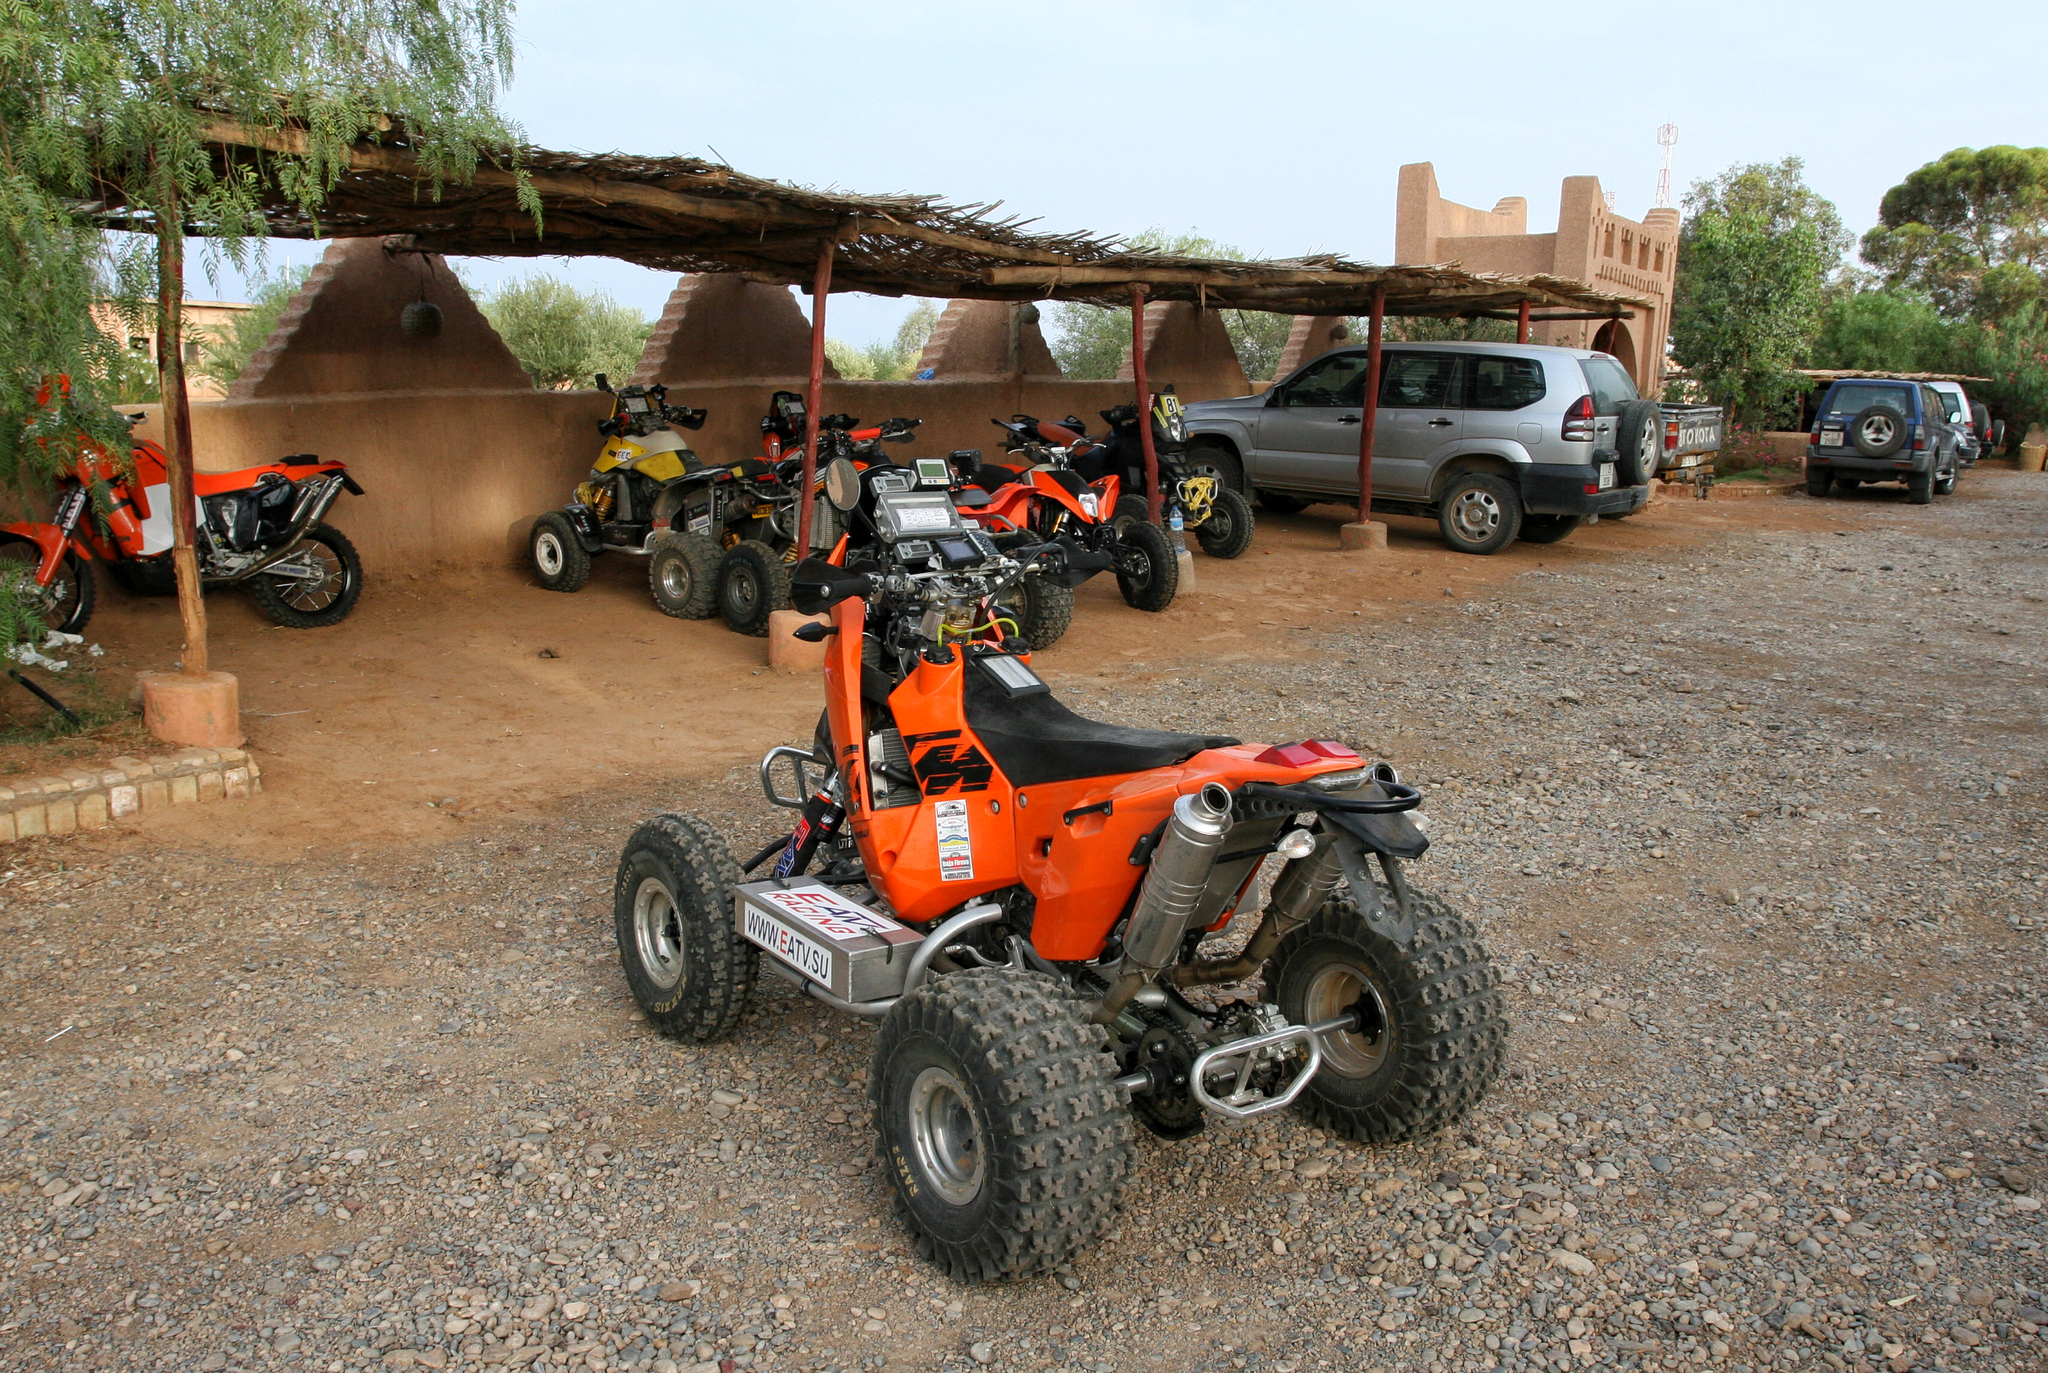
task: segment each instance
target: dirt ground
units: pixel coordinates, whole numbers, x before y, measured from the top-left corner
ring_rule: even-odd
[[[238,675],[248,745],[263,763],[268,794],[230,827],[198,812],[147,821],[149,831],[257,847],[381,846],[443,836],[451,822],[546,811],[561,799],[640,778],[685,781],[718,775],[799,734],[819,707],[814,684],[766,669],[764,642],[730,634],[719,621],[672,621],[651,606],[641,559],[607,554],[579,594],[554,594],[507,570],[383,581],[372,566],[358,610],[338,628],[308,633],[274,626],[246,596],[219,594],[209,599],[212,666]],[[1390,516],[1390,557],[1380,561],[1336,552],[1336,528],[1352,512],[1321,506],[1294,517],[1262,513],[1253,550],[1232,564],[1196,556],[1197,589],[1157,616],[1128,609],[1106,576],[1081,588],[1072,631],[1041,658],[1043,670],[1147,680],[1147,664],[1193,658],[1224,663],[1295,659],[1318,652],[1316,634],[1357,621],[1412,623],[1460,600],[1490,595],[1534,568],[1593,572],[1646,549],[1674,553],[1740,528],[1831,528],[1857,517],[1853,510],[1758,500],[1662,501],[1637,516],[1584,528],[1558,546],[1517,545],[1490,559],[1447,552],[1430,521]],[[100,608],[86,636],[107,652],[98,667],[113,691],[125,694],[134,672],[173,665],[182,639],[172,600],[128,597],[102,576]],[[148,745],[131,724],[102,731],[108,748],[0,746],[0,777],[49,769],[53,757],[94,757]],[[37,709],[16,701],[17,720]]]
[[[588,1373],[857,1373],[880,1368],[1096,1373],[1654,1369],[2027,1370],[2047,1366],[2048,975],[2044,977],[2048,484],[1986,464],[1934,507],[1908,508],[1892,493],[1673,503],[1488,560],[1448,555],[1422,523],[1397,519],[1385,558],[1335,553],[1336,510],[1266,518],[1246,559],[1196,563],[1202,589],[1149,617],[1095,586],[1040,670],[1084,714],[1279,741],[1334,736],[1393,759],[1427,792],[1432,851],[1410,871],[1475,919],[1502,974],[1511,1018],[1509,1070],[1468,1120],[1427,1140],[1363,1149],[1287,1114],[1173,1145],[1147,1138],[1119,1227],[1051,1280],[967,1289],[940,1278],[911,1252],[872,1157],[864,1086],[872,1024],[839,1017],[767,977],[730,1042],[692,1047],[654,1038],[624,989],[612,943],[612,875],[624,836],[658,809],[698,813],[745,853],[773,832],[751,771],[762,747],[809,736],[816,686],[766,671],[760,642],[655,613],[633,563],[613,559],[569,598],[499,575],[371,585],[352,620],[321,635],[273,629],[238,600],[215,603],[215,662],[239,673],[265,794],[0,852],[0,1367],[348,1373],[410,1368]],[[174,611],[111,596],[95,629],[114,677],[175,653]]]

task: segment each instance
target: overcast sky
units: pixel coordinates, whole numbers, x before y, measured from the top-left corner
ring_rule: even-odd
[[[1955,147],[2045,142],[2042,90],[2011,58],[2048,52],[2048,4],[1812,5],[1731,0],[1712,6],[1467,4],[1081,3],[1077,0],[738,4],[629,4],[619,0],[523,0],[516,77],[505,103],[536,145],[559,149],[718,156],[749,174],[821,187],[935,194],[959,203],[995,200],[1054,229],[1199,231],[1263,257],[1327,250],[1382,263],[1392,255],[1397,168],[1431,160],[1444,195],[1477,206],[1525,195],[1533,232],[1554,229],[1562,177],[1596,174],[1623,216],[1638,217],[1654,202],[1660,123],[1678,124],[1673,194],[1735,163],[1803,157],[1809,180],[1859,233],[1874,222],[1880,196],[1912,169]],[[674,278],[604,259],[469,261],[473,282],[545,269],[658,315]],[[856,343],[892,334],[905,303],[836,294],[829,307],[830,333]],[[193,280],[192,294],[241,298],[241,282]],[[272,261],[313,261],[317,247],[276,243]]]

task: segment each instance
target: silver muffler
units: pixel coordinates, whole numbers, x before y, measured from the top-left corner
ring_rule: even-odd
[[[1219,784],[1211,783],[1177,800],[1125,928],[1123,971],[1092,1016],[1095,1023],[1106,1024],[1115,1019],[1138,991],[1176,959],[1232,822],[1231,794]]]

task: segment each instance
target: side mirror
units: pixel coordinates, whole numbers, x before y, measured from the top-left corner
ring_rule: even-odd
[[[858,470],[850,459],[840,456],[827,463],[824,476],[826,495],[833,505],[842,512],[850,512],[857,507],[862,493]]]
[[[595,377],[595,381],[596,389],[602,392],[610,393],[612,389],[609,383],[607,374],[599,373]]]
[[[871,586],[870,578],[865,574],[851,573],[820,558],[812,557],[803,560],[792,571],[790,581],[791,605],[806,616],[822,615],[844,599],[866,596]]]

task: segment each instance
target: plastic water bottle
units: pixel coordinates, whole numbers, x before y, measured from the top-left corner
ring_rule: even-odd
[[[1181,535],[1184,531],[1184,519],[1182,509],[1176,504],[1170,508],[1169,521],[1169,528],[1174,535]]]

